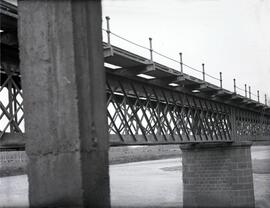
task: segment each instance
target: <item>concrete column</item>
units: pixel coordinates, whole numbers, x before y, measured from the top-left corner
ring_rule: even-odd
[[[31,207],[110,207],[109,192],[108,153],[108,140],[105,95],[105,74],[103,64],[103,56],[101,22],[101,2],[97,0],[93,1],[79,0],[48,0],[24,0],[19,2],[18,8],[19,14],[19,38],[21,69],[24,99],[26,135],[27,139],[26,149],[29,160],[28,170],[29,184],[29,198]]]
[[[184,207],[208,207],[206,208],[212,207],[219,208],[217,207],[227,208],[231,207],[235,208],[237,207],[248,208],[255,207],[252,169],[251,156],[250,149],[251,143],[237,143],[233,144],[208,144],[186,145],[180,145],[183,153],[182,157],[183,173],[183,184],[184,188],[183,195],[183,201]]]

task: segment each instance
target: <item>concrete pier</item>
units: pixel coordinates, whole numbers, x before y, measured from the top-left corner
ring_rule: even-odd
[[[221,144],[208,144],[186,145],[180,145],[183,152],[182,158],[183,172],[183,203],[184,207],[190,207],[195,208],[203,207],[207,208],[212,207],[228,208],[231,207],[254,208],[255,206],[253,180],[250,148],[251,144],[250,142],[243,143]]]
[[[29,180],[29,199],[31,207],[110,207],[108,164],[108,140],[105,95],[105,74],[103,64],[103,56],[101,22],[101,1],[85,1],[65,0],[57,1],[31,0],[29,1],[19,1],[18,7],[19,17],[19,39],[22,81],[24,97],[26,136],[27,140],[26,151],[29,158],[28,174]]]

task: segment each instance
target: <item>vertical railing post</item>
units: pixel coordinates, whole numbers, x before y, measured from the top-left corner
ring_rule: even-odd
[[[181,74],[183,74],[183,64],[182,57],[182,53],[181,52],[179,53],[180,57],[180,66]]]
[[[107,41],[108,45],[111,45],[110,36],[111,31],[110,30],[110,23],[109,25],[110,17],[108,16],[106,16],[107,30],[106,29],[107,35]]]
[[[259,90],[257,90],[257,99],[259,103],[260,101],[260,97]]]
[[[234,77],[233,81],[234,85],[234,93],[236,93],[236,79]]]
[[[247,97],[247,85],[245,83],[245,97]]]
[[[153,52],[152,43],[152,39],[153,38],[149,37],[149,41],[150,47],[149,52],[150,50],[150,60],[153,61]]]
[[[222,77],[222,72],[220,72],[220,88],[223,88],[222,83],[223,82]]]
[[[205,81],[205,70],[204,63],[202,63],[202,69],[203,81]]]
[[[251,99],[251,87],[249,85],[249,99]]]

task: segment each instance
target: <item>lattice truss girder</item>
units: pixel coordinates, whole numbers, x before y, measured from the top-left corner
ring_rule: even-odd
[[[195,142],[231,141],[231,129],[230,114],[231,110],[230,106],[189,95],[164,88],[159,87],[141,82],[117,77],[112,75],[108,75],[107,84],[107,107],[109,131],[113,142],[118,143],[172,143]]]
[[[237,109],[235,113],[236,117],[236,132],[239,137],[248,138],[252,140],[266,138],[270,139],[270,117],[266,115],[265,116],[265,111],[263,110],[260,112],[256,112],[245,110]]]
[[[231,141],[236,139],[253,140],[264,138],[270,139],[270,117],[266,115],[264,111],[258,112],[238,108],[225,104],[201,98],[170,89],[123,77],[107,74],[106,90],[107,96],[107,113],[111,145],[148,144],[180,143],[193,142],[218,142]],[[22,92],[20,84],[20,76],[6,67],[4,71],[1,65],[0,96],[0,138],[7,132],[16,132],[20,133],[24,132],[24,120],[22,98]]]
[[[9,132],[13,133],[14,132],[20,133],[24,132],[24,122],[23,103],[22,92],[20,84],[20,75],[7,65],[8,64],[1,64],[0,79],[0,134],[0,139],[4,133]]]

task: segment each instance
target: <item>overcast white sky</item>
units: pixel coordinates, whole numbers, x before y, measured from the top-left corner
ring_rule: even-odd
[[[148,47],[148,37],[153,37],[153,49],[158,51],[175,59],[179,59],[178,52],[183,52],[183,62],[196,68],[200,69],[203,61],[207,73],[219,77],[219,72],[223,71],[224,87],[232,91],[233,89],[233,78],[236,78],[238,87],[244,88],[244,84],[250,85],[254,94],[259,88],[261,96],[261,101],[264,102],[264,94],[267,93],[270,100],[270,0],[102,0],[103,12],[103,28],[106,28],[105,20],[105,16],[111,16],[111,31],[133,41]],[[112,44],[122,47],[130,51],[149,57],[148,51],[142,50],[112,36]],[[154,60],[175,68],[179,70],[179,65],[154,55]],[[194,76],[201,78],[201,74],[195,73],[187,69],[183,71]],[[208,77],[207,81],[218,84],[218,82]],[[16,2],[16,0],[10,0],[9,1]]]
[[[178,52],[183,52],[183,62],[197,68],[201,69],[201,63],[205,62],[206,72],[219,78],[219,71],[223,71],[224,85],[226,89],[233,90],[233,78],[236,78],[238,87],[244,88],[245,83],[251,86],[253,92],[255,95],[258,88],[261,93],[261,101],[264,101],[263,94],[267,93],[270,98],[270,0],[163,0],[105,0],[102,2],[103,10],[103,28],[106,27],[105,20],[105,16],[110,16],[111,20],[110,25],[113,32],[126,38],[148,47],[148,37],[153,37],[153,48],[160,52],[178,60],[179,58]],[[142,54],[138,48],[112,37],[112,44],[119,45],[129,50]],[[173,63],[166,60],[162,60],[155,55],[154,59],[168,65]],[[192,73],[190,70],[185,69],[186,73],[195,75],[201,79],[201,74]],[[208,78],[208,81],[218,84],[213,80]],[[146,51],[146,56],[149,56]]]

